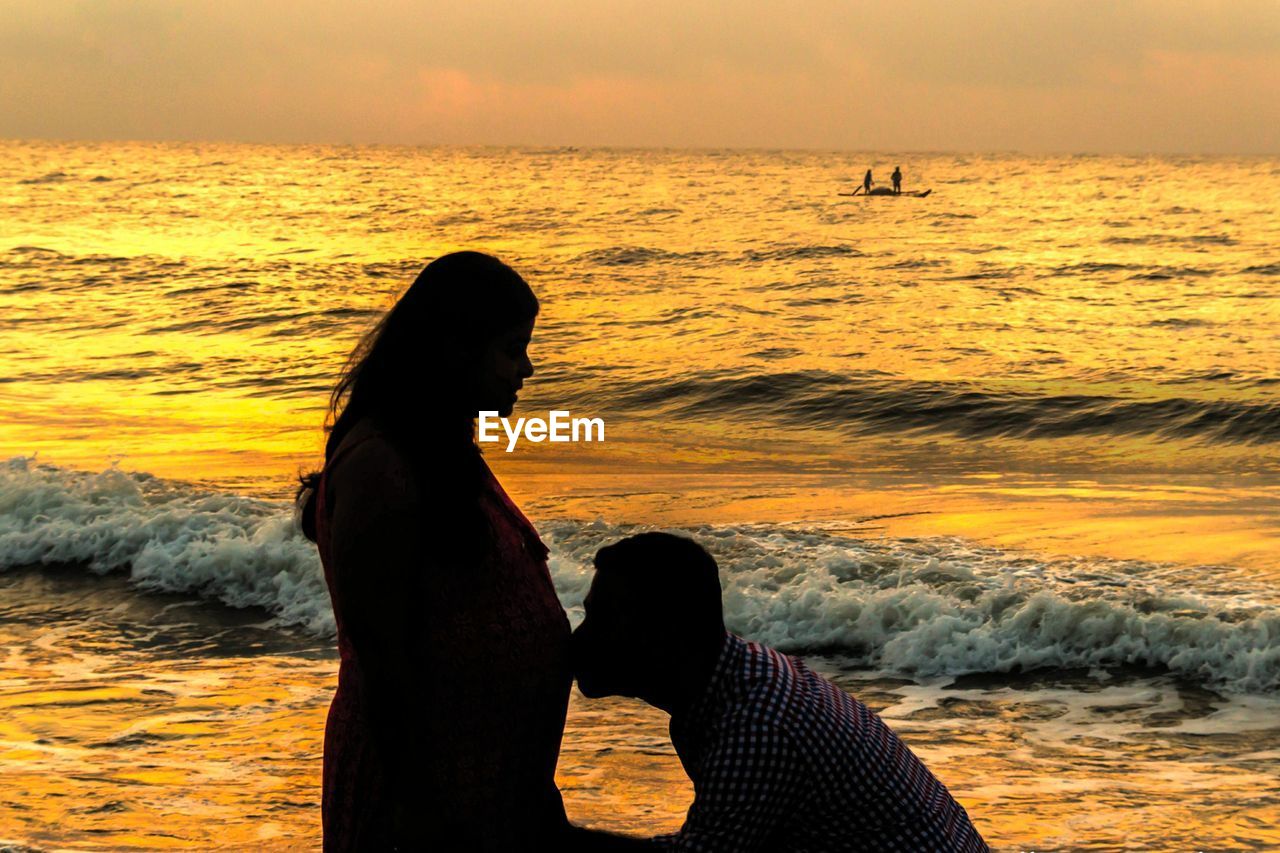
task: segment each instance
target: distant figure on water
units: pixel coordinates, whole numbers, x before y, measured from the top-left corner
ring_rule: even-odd
[[[901,194],[901,188],[902,175],[900,167],[896,166],[894,171],[891,176],[893,187],[894,194]]]
[[[872,170],[868,169],[865,174],[863,181],[863,188],[864,194],[869,193],[873,185],[872,174]]]
[[[328,435],[323,470],[303,476],[297,499],[304,534],[316,541],[335,616],[340,666],[323,738],[323,851],[444,850],[493,851],[557,849],[569,826],[554,778],[570,689],[569,624],[547,571],[547,548],[488,468],[474,439],[474,420],[480,410],[510,415],[523,383],[534,371],[526,350],[540,305],[524,278],[494,256],[460,251],[434,259],[356,348],[330,398]]]
[[[633,696],[669,713],[672,743],[694,786],[694,799],[682,828],[676,833],[647,840],[580,828],[576,851],[674,850],[713,853],[798,853],[802,851],[877,851],[889,853],[990,853],[963,807],[874,711],[797,660],[725,630],[718,569],[714,558],[692,539],[649,531],[605,547],[595,555],[595,574],[584,603],[585,617],[571,640],[577,686],[586,697]]]

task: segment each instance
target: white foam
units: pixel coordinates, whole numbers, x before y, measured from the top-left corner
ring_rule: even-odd
[[[331,635],[335,628],[316,548],[295,528],[289,507],[278,503],[201,490],[113,467],[99,473],[79,472],[36,463],[33,457],[15,457],[0,466],[0,570],[24,565],[83,563],[98,574],[125,569],[140,589],[192,593],[236,607],[261,606],[271,610],[282,624],[299,626],[316,634]]]
[[[682,530],[707,546],[721,564],[726,620],[732,630],[790,652],[838,651],[880,670],[922,677],[1051,668],[1102,668],[1121,665],[1162,666],[1193,681],[1242,692],[1272,692],[1280,689],[1280,609],[1272,592],[1219,567],[1179,567],[1084,557],[1046,562],[953,538],[872,540],[759,525]],[[540,526],[558,558],[551,565],[567,607],[579,607],[595,548],[638,529],[552,521]]]
[[[1084,557],[1046,562],[957,539],[864,539],[789,526],[741,525],[679,529],[706,545],[720,562],[727,622],[734,631],[791,652],[837,651],[871,667],[924,679],[968,673],[1068,667],[1161,666],[1196,682],[1247,694],[1280,692],[1280,603],[1273,592],[1219,567],[1178,567]],[[207,491],[114,467],[99,473],[70,471],[17,456],[0,466],[0,570],[21,565],[83,562],[94,572],[126,571],[141,589],[192,593],[237,607],[264,606],[282,623],[328,637],[335,628],[316,548],[296,530],[290,505]],[[552,519],[538,525],[551,550],[550,567],[562,602],[576,621],[591,578],[591,559],[598,547],[645,528]]]

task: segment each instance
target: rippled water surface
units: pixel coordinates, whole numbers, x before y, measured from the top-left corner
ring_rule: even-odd
[[[540,368],[526,410],[561,406],[605,416],[617,439],[608,451],[615,462],[650,453],[651,429],[660,423],[664,452],[676,460],[776,461],[783,468],[844,465],[904,467],[903,454],[922,447],[956,454],[955,464],[1006,473],[1046,461],[1274,476],[1280,327],[1280,164],[1272,160],[699,152],[41,144],[4,143],[0,171],[0,296],[9,344],[1,361],[12,418],[0,435],[6,449],[83,456],[122,454],[157,472],[199,470],[203,480],[280,493],[280,474],[316,448],[319,408],[352,341],[434,255],[462,246],[495,250],[525,273],[545,302],[533,352]],[[837,195],[870,159],[882,173],[901,161],[909,188],[932,188],[929,198],[847,198]]]
[[[491,446],[487,457],[546,538],[560,599],[577,619],[595,547],[645,525],[685,530],[709,545],[722,565],[730,627],[806,657],[885,714],[1002,849],[1269,849],[1280,843],[1280,693],[1280,161],[1261,159],[314,147],[0,142],[0,528],[3,579],[0,768],[19,783],[0,795],[0,838],[52,846],[304,846],[315,842],[319,736],[333,677],[332,619],[313,547],[294,531],[287,503],[296,471],[317,463],[325,399],[352,344],[433,256],[461,247],[495,251],[523,273],[543,300],[520,415],[560,408],[607,421],[604,444]],[[689,795],[658,715],[625,703],[589,703],[575,696],[560,774],[572,815],[636,833],[676,826]],[[925,198],[842,197],[869,164],[885,177],[897,164]]]

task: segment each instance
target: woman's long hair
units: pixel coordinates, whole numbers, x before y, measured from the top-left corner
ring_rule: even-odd
[[[347,433],[362,417],[369,416],[412,462],[429,509],[447,523],[462,523],[453,529],[464,538],[471,538],[480,515],[476,500],[482,487],[482,464],[474,437],[473,385],[478,360],[493,338],[537,316],[539,301],[523,278],[505,263],[490,255],[466,251],[443,255],[426,266],[392,308],[361,339],[348,359],[331,395],[323,429],[328,433],[325,449],[326,466]],[[320,480],[320,470],[301,475],[294,503],[300,528],[308,539],[316,541],[315,496]]]

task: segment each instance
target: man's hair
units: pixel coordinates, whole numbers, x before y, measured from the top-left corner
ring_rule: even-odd
[[[638,604],[649,609],[666,623],[660,626],[695,633],[725,631],[718,566],[713,557],[693,539],[662,532],[647,532],[626,538],[598,550],[594,560],[597,571],[623,579]]]

